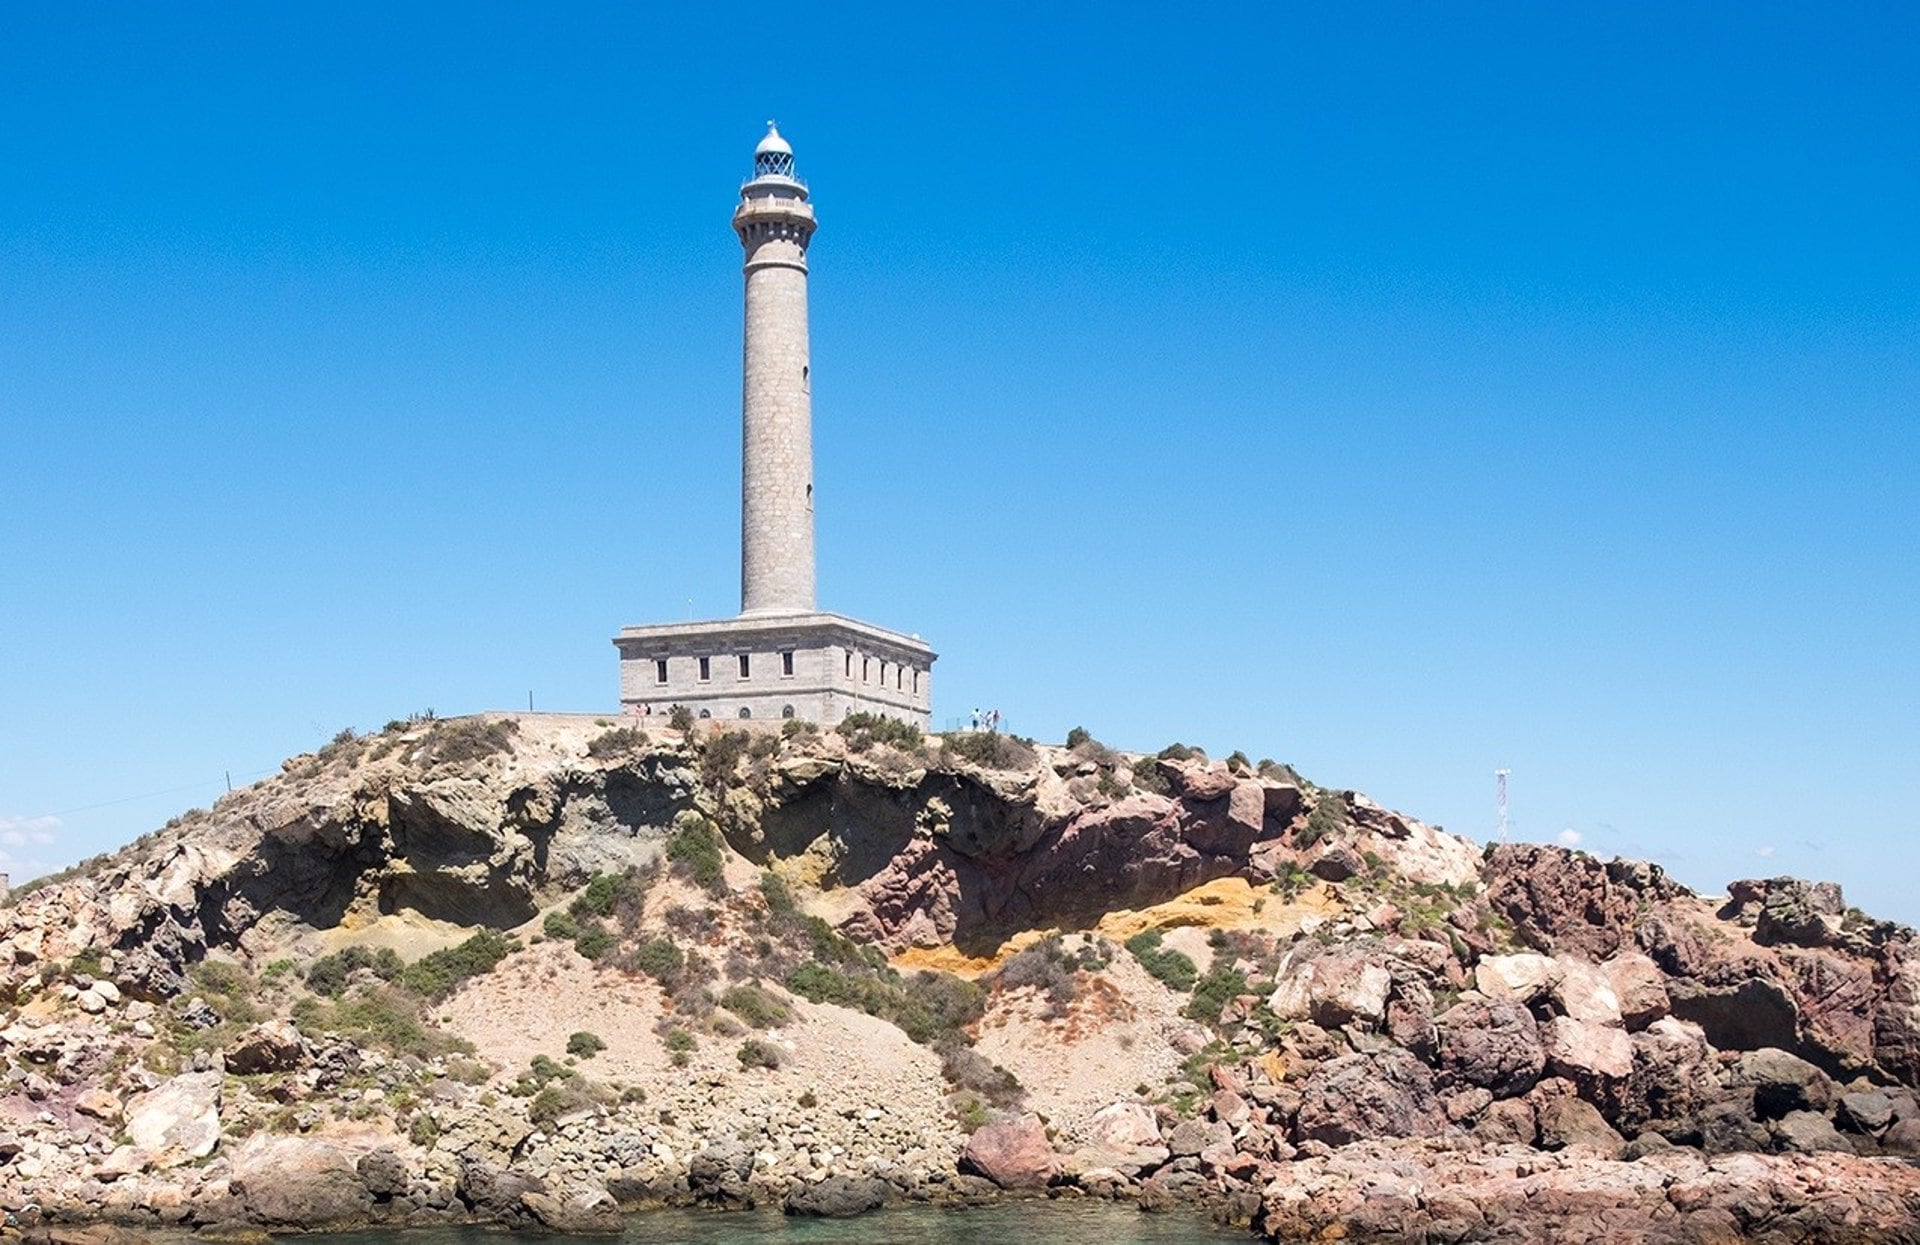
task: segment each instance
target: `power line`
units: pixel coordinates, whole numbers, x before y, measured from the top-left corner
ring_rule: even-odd
[[[222,779],[210,779],[176,787],[89,804],[51,812],[32,815],[29,820],[41,817],[64,817],[78,813],[126,804],[168,795],[183,793],[221,784]],[[279,766],[272,769],[242,774],[242,780],[264,776],[278,771]]]

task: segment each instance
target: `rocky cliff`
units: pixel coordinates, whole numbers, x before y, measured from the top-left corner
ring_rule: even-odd
[[[690,1200],[840,1214],[903,1199],[963,1200],[1015,1189],[1204,1205],[1275,1237],[1340,1231],[1383,1239],[1920,1239],[1920,965],[1911,931],[1846,909],[1838,888],[1784,879],[1740,882],[1708,901],[1644,865],[1529,844],[1482,848],[1270,762],[1216,761],[1176,745],[1155,758],[978,735],[929,738],[877,721],[838,731],[621,726],[584,717],[504,715],[402,724],[289,761],[282,774],[14,899],[0,914],[0,1199],[19,1226],[60,1219],[225,1229],[485,1220],[587,1230],[616,1226],[618,1208]]]

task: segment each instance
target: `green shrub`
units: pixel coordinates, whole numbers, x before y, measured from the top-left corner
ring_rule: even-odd
[[[566,1053],[583,1059],[590,1058],[606,1048],[606,1044],[598,1035],[585,1031],[571,1033],[566,1044]]]
[[[837,731],[848,739],[852,751],[863,751],[876,744],[891,746],[903,752],[914,753],[922,747],[924,739],[921,729],[916,725],[882,715],[864,712],[856,712],[845,717],[836,727]]]
[[[308,996],[295,1002],[291,1018],[302,1033],[314,1038],[331,1031],[359,1045],[372,1047],[396,1055],[413,1055],[425,1058],[472,1050],[471,1044],[427,1026],[419,998],[389,986],[334,1003]]]
[[[639,897],[639,883],[636,875],[631,872],[624,874],[595,873],[567,908],[570,915],[579,920],[611,916],[624,900]]]
[[[746,754],[751,738],[747,732],[734,730],[718,730],[709,733],[701,740],[698,756],[698,764],[703,777],[710,786],[722,786],[732,778],[741,757]]]
[[[816,723],[805,719],[791,718],[784,722],[781,729],[781,736],[785,739],[796,739],[802,737],[810,737],[818,735],[820,729]]]
[[[922,972],[907,980],[892,972],[846,972],[811,960],[796,967],[785,979],[788,989],[812,1002],[828,1002],[865,1012],[895,1024],[914,1042],[929,1046],[955,1036],[963,1026],[979,1015],[984,994],[978,986],[948,974]]]
[[[778,998],[761,987],[751,984],[741,984],[728,989],[720,998],[720,1004],[754,1029],[767,1029],[776,1027],[790,1021],[792,1014],[790,1008]]]
[[[1245,973],[1229,968],[1220,968],[1210,972],[1195,985],[1192,999],[1182,1013],[1187,1017],[1208,1024],[1217,1023],[1226,1004],[1239,995],[1246,993],[1247,983]]]
[[[306,980],[310,990],[336,998],[343,992],[350,974],[363,969],[370,969],[384,981],[393,981],[404,971],[404,965],[395,951],[385,947],[373,950],[360,946],[352,946],[314,960],[307,969]]]
[[[1077,726],[1070,729],[1066,736],[1065,747],[1070,751],[1074,751],[1094,741],[1090,733],[1082,727]]]
[[[797,911],[797,906],[787,885],[777,874],[770,872],[763,872],[760,879],[760,886],[762,895],[770,914],[777,918],[783,919],[792,917]]]
[[[542,929],[547,936],[558,940],[569,941],[575,938],[580,932],[578,924],[567,911],[556,910],[548,913],[544,919]]]
[[[681,817],[667,840],[666,854],[674,870],[708,892],[718,894],[724,892],[724,859],[720,837],[707,819],[697,815]]]
[[[696,720],[693,711],[685,705],[675,704],[669,709],[669,725],[674,729],[681,732],[688,732],[692,730]]]
[[[545,1085],[534,1097],[528,1109],[529,1122],[548,1128],[564,1116],[593,1105],[593,1099],[581,1086],[570,1082]]]
[[[672,1063],[677,1067],[683,1067],[689,1062],[691,1053],[697,1046],[697,1041],[691,1031],[682,1027],[675,1027],[668,1030],[664,1036],[664,1045],[670,1054]]]
[[[952,1041],[939,1046],[942,1075],[954,1089],[981,1096],[997,1106],[1013,1107],[1023,1098],[1025,1091],[1013,1074],[987,1059],[971,1047]]]
[[[1196,965],[1183,953],[1163,946],[1163,931],[1157,928],[1150,928],[1127,939],[1124,945],[1149,973],[1171,989],[1184,992],[1194,987],[1198,974]]]
[[[1133,786],[1138,790],[1163,795],[1169,794],[1171,789],[1169,781],[1160,771],[1155,759],[1151,757],[1141,757],[1131,762],[1129,768],[1132,775]]]
[[[989,732],[962,732],[943,736],[942,757],[949,765],[954,757],[984,768],[1003,770],[1017,770],[1029,768],[1037,762],[1037,754],[1029,741],[1015,736]]]
[[[743,1068],[777,1069],[783,1063],[783,1057],[779,1048],[769,1043],[756,1038],[750,1038],[740,1046],[737,1056]]]
[[[664,984],[668,984],[679,974],[685,963],[685,955],[671,938],[655,937],[641,942],[628,958],[628,967],[645,974]]]
[[[988,1106],[978,1095],[970,1093],[955,1094],[952,1100],[955,1120],[961,1131],[970,1135],[992,1120],[992,1113]]]
[[[440,1131],[437,1121],[428,1113],[420,1111],[413,1116],[408,1131],[409,1140],[414,1146],[430,1150],[437,1141]]]
[[[515,937],[490,930],[482,930],[456,946],[435,951],[406,967],[401,977],[402,983],[432,1001],[442,999],[467,980],[490,971],[505,957],[519,949],[520,945]]]
[[[1346,810],[1346,802],[1341,792],[1325,791],[1316,799],[1305,824],[1296,836],[1297,846],[1310,847],[1347,829],[1350,824]]]
[[[616,945],[616,939],[603,927],[597,923],[580,930],[573,941],[574,948],[579,955],[591,961],[598,961],[612,952]]]
[[[511,749],[512,741],[519,729],[518,722],[510,718],[487,721],[475,717],[435,724],[422,743],[422,757],[428,763],[458,763],[482,759]]]
[[[645,732],[635,727],[624,726],[607,730],[589,742],[587,752],[590,757],[597,759],[605,759],[637,751],[646,746],[649,740]]]

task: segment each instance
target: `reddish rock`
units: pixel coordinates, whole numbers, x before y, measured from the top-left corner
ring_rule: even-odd
[[[1638,895],[1614,883],[1600,860],[1562,848],[1533,844],[1501,844],[1490,849],[1484,871],[1487,902],[1511,922],[1522,942],[1546,954],[1577,954],[1598,962],[1631,945],[1632,929],[1639,916]]]
[[[1529,1010],[1517,1003],[1479,1000],[1460,1003],[1435,1019],[1438,1036],[1438,1063],[1445,1081],[1486,1088],[1499,1098],[1525,1093],[1540,1078],[1546,1066],[1546,1053],[1537,1024]]]
[[[1403,1051],[1389,1050],[1377,1055],[1350,1055],[1316,1067],[1304,1085],[1296,1125],[1298,1138],[1337,1146],[1371,1138],[1436,1136],[1448,1130],[1446,1114],[1434,1091],[1431,1076],[1424,1065]]]
[[[1059,1162],[1039,1117],[1031,1113],[1016,1117],[990,1122],[974,1132],[960,1152],[959,1165],[961,1172],[984,1177],[1003,1189],[1028,1190],[1045,1188],[1060,1172]]]

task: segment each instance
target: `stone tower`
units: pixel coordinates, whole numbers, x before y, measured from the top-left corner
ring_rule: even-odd
[[[745,251],[741,609],[744,616],[812,612],[815,606],[814,537],[806,251],[816,223],[806,187],[796,178],[792,149],[769,121],[768,132],[755,149],[753,178],[744,184],[732,223]]]
[[[733,226],[745,252],[742,430],[741,615],[732,619],[626,627],[616,636],[623,708],[643,718],[683,704],[702,718],[796,718],[831,724],[859,711],[930,726],[932,650],[922,639],[816,608],[807,279],[807,250],[816,225],[808,190],[795,175],[793,151],[770,122],[733,213]]]

